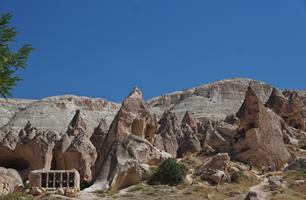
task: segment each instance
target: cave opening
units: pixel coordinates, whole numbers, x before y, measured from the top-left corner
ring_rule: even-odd
[[[0,167],[9,168],[16,169],[14,170],[20,171],[28,169],[30,166],[29,162],[24,159],[20,158],[11,158],[9,159],[4,159],[0,160]]]

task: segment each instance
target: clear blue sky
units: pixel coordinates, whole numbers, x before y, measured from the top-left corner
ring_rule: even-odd
[[[25,42],[32,44],[35,49],[30,58],[27,69],[21,73],[23,80],[14,92],[14,97],[25,98],[40,98],[54,95],[71,94],[105,98],[110,100],[119,102],[128,94],[134,85],[138,85],[143,91],[147,98],[174,91],[229,77],[249,77],[267,82],[281,88],[306,89],[306,0],[107,0],[0,0],[0,12],[11,12],[14,16],[13,25],[17,27],[20,33],[14,47],[17,47]]]

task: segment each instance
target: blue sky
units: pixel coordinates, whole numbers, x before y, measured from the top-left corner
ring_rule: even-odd
[[[95,97],[100,97],[119,102],[126,96],[135,85],[139,86],[147,98],[225,78],[236,77],[247,77],[264,81],[281,88],[306,89],[306,0],[165,0],[42,0],[0,0],[0,12],[11,12],[14,16],[13,23],[20,33],[13,47],[17,48],[24,43],[31,43],[35,49],[30,58],[27,69],[20,73],[23,80],[13,92],[13,97],[24,98],[41,98],[54,95],[71,94]]]

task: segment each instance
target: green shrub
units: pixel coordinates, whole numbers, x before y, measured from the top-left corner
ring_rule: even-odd
[[[152,181],[150,181],[154,184],[159,184],[168,185],[172,186],[177,185],[183,182],[187,172],[187,169],[182,165],[177,163],[175,159],[171,158],[161,162],[161,163],[156,170],[153,175]]]
[[[0,195],[0,200],[33,200],[35,199],[31,196],[26,194],[20,193],[7,193],[9,194],[4,194]]]

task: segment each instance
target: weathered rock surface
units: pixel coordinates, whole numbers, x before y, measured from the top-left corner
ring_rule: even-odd
[[[97,177],[94,185],[89,188],[89,190],[106,189],[111,187],[120,188],[126,187],[139,181],[146,179],[143,173],[142,164],[155,165],[166,158],[170,157],[170,155],[155,148],[152,144],[155,139],[155,133],[157,129],[157,125],[154,118],[147,109],[143,100],[141,91],[136,87],[127,98],[123,101],[122,106],[115,117],[105,138],[95,167],[97,173]],[[130,176],[126,172],[132,172]]]
[[[245,100],[239,111],[237,112],[237,116],[240,120],[240,130],[239,137],[236,138],[236,142],[233,147],[232,157],[237,160],[254,165],[258,167],[265,166],[267,167],[271,165],[277,168],[281,167],[290,160],[291,156],[285,145],[283,140],[282,123],[282,119],[272,111],[264,107],[261,101],[257,96],[254,90],[250,86],[246,93]]]
[[[306,167],[306,157],[300,157],[296,159],[288,165],[285,169],[286,170],[304,170]]]
[[[230,158],[228,154],[226,153],[220,153],[215,155],[210,158],[201,166],[196,169],[196,175],[200,175],[203,179],[210,181],[214,184],[220,184],[228,180],[228,173],[227,173],[229,166],[230,162]]]
[[[94,166],[97,157],[97,153],[95,148],[93,144],[91,143],[90,139],[92,132],[86,125],[80,114],[80,110],[77,110],[75,115],[69,125],[66,134],[62,137],[57,146],[54,150],[54,168],[60,170],[65,170],[76,169],[80,173],[81,181],[85,181],[89,182],[93,180],[92,169]]]
[[[235,114],[243,102],[246,91],[251,81],[254,89],[258,94],[261,101],[266,102],[270,95],[272,90],[272,86],[256,81],[249,79],[235,78],[233,79],[227,79],[208,84],[203,85],[182,91],[167,94],[148,100],[148,105],[152,113],[157,114],[157,116],[161,116],[165,111],[170,109],[172,112],[176,113],[180,121],[182,119],[186,111],[187,111],[197,119],[223,120],[227,115]]]
[[[160,126],[157,132],[157,137],[155,142],[155,146],[159,149],[165,151],[169,153],[174,157],[178,156],[177,155],[177,151],[179,147],[179,144],[183,138],[184,137],[181,129],[180,126],[178,119],[175,114],[170,111],[166,111],[158,123]]]
[[[283,118],[287,124],[293,127],[301,130],[305,130],[306,114],[305,97],[301,97],[297,92],[293,91],[285,91],[282,93],[278,90],[274,88],[269,99],[266,104],[266,105]]]
[[[0,155],[0,166],[8,168],[12,168],[18,170],[21,175],[26,180],[28,175],[31,170],[40,169],[50,169],[52,160],[52,149],[54,148],[55,142],[60,138],[59,134],[53,131],[44,131],[46,132],[39,131],[35,128],[32,127],[30,123],[28,123],[25,128],[20,130],[19,134],[13,130],[2,130],[1,138]]]
[[[13,169],[8,169],[1,167],[0,168],[0,194],[5,194],[16,191],[19,191],[24,188],[22,179],[17,171]]]
[[[99,151],[102,147],[103,143],[109,128],[105,119],[102,119],[96,128],[95,128],[93,133],[90,139],[92,143],[95,147],[97,151],[98,154],[99,152]],[[99,157],[99,154],[98,155]]]
[[[23,110],[30,104],[34,102],[35,100],[16,99],[9,99],[8,101],[4,99],[0,98],[0,127],[1,127],[8,123],[10,120],[15,114],[15,113],[19,112]]]
[[[50,97],[40,100],[11,100],[10,98],[8,103],[1,99],[0,103],[5,105],[0,110],[0,125],[2,123],[11,128],[18,130],[24,127],[29,120],[33,126],[41,130],[53,130],[64,133],[66,131],[67,125],[74,115],[76,109],[81,109],[84,117],[84,120],[90,129],[94,129],[103,117],[109,125],[110,124],[121,105],[98,98],[79,97],[70,95],[66,96],[60,96]],[[6,116],[2,117],[2,111]]]
[[[180,141],[178,150],[177,151],[177,156],[180,157],[181,157],[186,154],[191,153],[196,153],[201,151],[201,144],[196,135],[196,134],[189,125],[184,123],[183,125],[182,123],[182,131],[184,136],[181,141]]]

